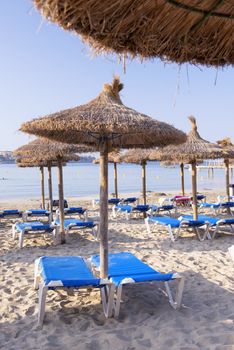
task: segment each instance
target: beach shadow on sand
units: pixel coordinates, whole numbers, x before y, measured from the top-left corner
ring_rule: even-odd
[[[82,349],[113,349],[113,343],[116,350],[129,349],[192,349],[226,349],[231,350],[234,343],[234,314],[233,310],[234,294],[217,283],[212,282],[192,270],[184,272],[186,279],[182,309],[175,311],[170,307],[167,298],[162,292],[163,284],[159,283],[130,285],[124,288],[124,301],[122,305],[119,320],[104,318],[97,294],[92,298],[87,292],[84,297],[71,296],[66,293],[52,292],[48,295],[44,328],[38,328],[36,324],[37,308],[37,293],[35,290],[35,298],[24,297],[21,306],[21,311],[14,311],[15,303],[11,303],[11,313],[16,312],[16,315],[6,315],[2,318],[0,338],[0,346],[7,350],[14,349]],[[12,317],[12,321],[5,320]]]

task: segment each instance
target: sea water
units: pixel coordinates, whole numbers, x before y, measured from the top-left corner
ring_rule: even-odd
[[[0,200],[19,198],[36,198],[40,196],[40,172],[38,168],[20,168],[13,164],[0,164]],[[64,180],[64,193],[65,197],[86,197],[90,196],[99,197],[99,165],[95,165],[91,163],[71,163],[63,168]],[[170,191],[180,191],[181,186],[180,171],[179,167],[161,167],[159,162],[149,162],[146,168],[147,182],[147,191],[170,193]],[[118,185],[119,193],[125,193],[140,192],[142,183],[141,176],[141,166],[130,164],[118,164]],[[198,172],[198,190],[201,192],[205,190],[225,188],[225,175],[223,169],[214,169],[214,177],[208,176],[208,169],[200,169]],[[109,164],[109,193],[114,192],[113,164]],[[54,198],[57,198],[57,168],[52,168]],[[191,187],[191,171],[185,168],[185,188],[190,191]],[[47,172],[45,168],[45,178],[46,194],[48,193],[47,184]]]

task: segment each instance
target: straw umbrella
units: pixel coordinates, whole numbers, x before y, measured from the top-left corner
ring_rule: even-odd
[[[59,199],[60,221],[60,230],[61,244],[65,243],[64,220],[64,204],[63,181],[63,173],[62,169],[63,163],[67,158],[67,156],[76,152],[84,152],[88,150],[90,151],[90,148],[83,146],[79,146],[71,144],[67,144],[58,142],[51,141],[47,139],[43,138],[39,138],[19,148],[14,152],[14,156],[25,157],[29,157],[33,155],[33,159],[38,162],[51,161],[56,161],[58,168],[58,185]],[[51,171],[50,174],[51,177]]]
[[[104,0],[100,1],[92,0],[34,0],[34,4],[47,19],[58,24],[63,28],[81,35],[82,39],[89,43],[96,52],[114,52],[123,56],[128,55],[133,57],[148,58],[158,57],[165,61],[174,61],[179,63],[190,62],[197,64],[205,64],[209,66],[234,65],[234,28],[233,24],[234,16],[233,1],[211,0],[160,0],[156,1],[148,0],[124,0]]]
[[[230,138],[225,138],[222,140],[217,141],[218,145],[222,147],[223,151],[223,155],[225,168],[226,188],[226,193],[228,201],[230,200],[230,193],[229,189],[230,181],[230,176],[229,172],[230,164],[230,159],[233,159],[234,157],[234,146],[232,143]]]
[[[132,109],[125,106],[120,99],[119,93],[123,87],[118,78],[115,77],[112,84],[105,84],[102,92],[93,100],[86,104],[70,109],[59,112],[43,118],[35,119],[22,125],[21,131],[46,137],[64,142],[83,144],[87,144],[96,147],[100,152],[100,224],[99,228],[100,240],[100,271],[101,277],[107,277],[108,273],[108,152],[115,148],[121,148],[148,147],[185,142],[186,136],[184,133],[165,123],[153,119]]]
[[[49,209],[53,214],[53,194],[52,179],[52,175],[51,168],[53,167],[57,167],[58,165],[57,160],[38,161],[38,159],[32,158],[28,158],[18,157],[17,159],[16,157],[16,162],[17,166],[24,168],[27,167],[36,167],[43,168],[47,167],[48,173],[48,181],[49,201]],[[68,161],[74,160],[78,161],[80,158],[79,156],[75,154],[71,154],[63,157],[63,164],[61,165],[65,166]],[[43,187],[43,194],[44,192],[44,185]]]
[[[123,162],[127,163],[140,164],[142,168],[142,188],[143,202],[145,206],[147,201],[146,196],[146,171],[147,159],[148,161],[151,153],[150,150],[134,149],[128,151],[120,157],[120,161]]]
[[[115,198],[118,198],[118,180],[117,165],[120,161],[120,152],[116,151],[113,151],[108,154],[108,163],[113,163],[114,169],[114,184]],[[99,164],[100,162],[100,158],[98,158],[93,161],[94,164]]]
[[[186,142],[178,146],[168,146],[164,148],[157,150],[155,155],[161,160],[166,160],[175,161],[179,163],[187,163],[191,164],[192,170],[192,185],[193,207],[193,216],[196,221],[198,216],[197,207],[197,177],[196,170],[197,160],[208,159],[222,158],[223,153],[221,148],[217,144],[211,143],[201,138],[200,134],[198,133],[197,128],[196,119],[190,115],[189,119],[192,125],[192,130],[188,134]]]

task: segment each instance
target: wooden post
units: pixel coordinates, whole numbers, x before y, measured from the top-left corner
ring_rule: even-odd
[[[108,139],[103,139],[100,144],[100,223],[99,227],[100,247],[100,278],[108,278]]]
[[[197,199],[197,174],[196,163],[195,161],[191,163],[192,169],[192,195],[193,201],[192,199],[193,215],[193,219],[196,220],[198,219]]]
[[[142,188],[143,200],[143,204],[146,205],[146,162],[144,159],[142,162]]]
[[[59,156],[58,158],[58,183],[59,201],[59,211],[60,229],[60,236],[61,244],[67,243],[66,242],[66,240],[64,226],[64,201],[63,182],[63,175],[62,160]]]
[[[185,192],[184,179],[184,164],[182,163],[181,162],[180,167],[181,182],[181,185],[182,195],[185,196]]]
[[[114,181],[115,193],[115,197],[118,198],[118,183],[117,168],[117,164],[118,163],[114,162]]]
[[[44,169],[41,165],[40,167],[41,181],[41,188],[42,204],[42,208],[45,209],[45,193],[44,178]]]
[[[224,159],[225,169],[226,185],[226,189],[227,201],[230,201],[230,195],[229,186],[230,182],[229,171],[229,159]]]
[[[48,165],[48,182],[49,198],[49,209],[51,213],[51,217],[53,218],[53,199],[52,182],[52,176],[51,165]]]

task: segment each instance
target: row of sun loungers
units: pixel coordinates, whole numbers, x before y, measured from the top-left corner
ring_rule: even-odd
[[[100,291],[103,309],[104,313],[106,317],[118,317],[120,310],[120,305],[122,297],[122,290],[125,285],[138,283],[157,282],[164,282],[170,305],[176,310],[181,306],[184,284],[184,277],[176,273],[160,273],[138,259],[133,254],[126,252],[109,254],[109,270],[108,279],[102,279],[98,277],[98,273],[92,271],[99,271],[100,267],[100,257],[97,255],[93,256],[88,260],[78,256],[56,256],[41,257],[35,261],[34,288],[39,290],[39,303],[38,324],[42,325],[44,319],[46,300],[46,295],[48,290],[55,290],[63,288],[71,288],[75,289],[86,288],[98,288]],[[175,297],[174,299],[168,281],[177,281],[177,288]]]

